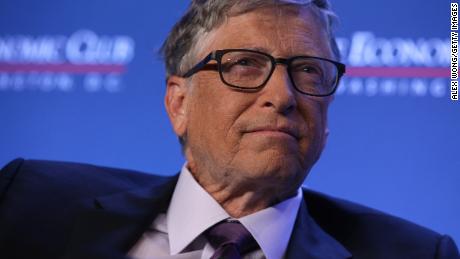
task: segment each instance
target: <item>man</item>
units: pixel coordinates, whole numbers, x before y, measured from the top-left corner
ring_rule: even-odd
[[[452,258],[459,258],[452,239],[416,225],[371,209],[301,188],[302,183],[324,148],[327,136],[327,109],[346,66],[338,62],[339,55],[331,29],[333,16],[326,1],[243,1],[195,0],[170,34],[163,47],[167,71],[167,88],[165,106],[175,132],[179,137],[187,161],[178,176],[162,177],[122,170],[67,163],[16,160],[5,167],[0,175],[0,256],[7,258],[116,258],[126,256],[134,258]]]

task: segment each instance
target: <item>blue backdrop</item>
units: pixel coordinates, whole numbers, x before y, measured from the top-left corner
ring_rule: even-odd
[[[134,169],[162,174],[172,174],[178,171],[184,161],[163,107],[163,97],[165,89],[163,65],[156,52],[173,24],[185,10],[188,1],[133,1],[67,0],[1,0],[0,6],[0,165],[16,157],[74,161]],[[448,2],[434,0],[336,1],[333,6],[341,21],[337,32],[344,62],[350,67],[330,110],[330,136],[326,150],[305,183],[312,188],[371,206],[429,227],[442,233],[450,233],[460,244],[460,180],[459,167],[460,103],[451,101],[449,91],[449,51],[450,11]]]

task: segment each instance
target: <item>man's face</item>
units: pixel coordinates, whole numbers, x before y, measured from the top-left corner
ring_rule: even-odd
[[[190,169],[200,182],[213,182],[228,183],[236,181],[256,186],[271,186],[276,190],[281,187],[292,191],[298,188],[321,153],[327,134],[327,109],[331,97],[314,97],[305,95],[295,90],[289,79],[286,66],[278,65],[265,87],[256,92],[243,92],[230,89],[220,79],[217,71],[203,70],[194,75],[188,87],[184,100],[184,116],[180,123],[182,127],[175,127],[177,135],[186,136],[187,145],[186,154]],[[211,33],[209,39],[204,41],[207,45],[198,55],[197,62],[213,50],[222,49],[250,49],[263,51],[275,57],[287,57],[303,55],[332,58],[332,54],[324,27],[313,10],[307,9],[298,12],[268,8],[264,8],[253,12],[229,18],[225,23]]]

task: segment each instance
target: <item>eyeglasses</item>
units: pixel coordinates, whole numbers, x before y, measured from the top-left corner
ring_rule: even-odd
[[[314,96],[328,96],[334,93],[341,77],[345,72],[345,65],[329,59],[309,56],[296,56],[288,58],[276,58],[266,53],[258,51],[245,49],[227,49],[223,50],[216,50],[212,52],[182,76],[186,78],[202,70],[217,70],[223,83],[230,87],[238,90],[251,91],[257,91],[264,87],[273,73],[277,64],[286,64],[289,77],[296,90],[304,94]],[[218,64],[208,64],[211,60],[215,60]]]

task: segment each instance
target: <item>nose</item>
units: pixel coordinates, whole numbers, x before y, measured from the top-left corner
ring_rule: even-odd
[[[259,99],[262,107],[267,108],[274,109],[278,113],[285,115],[294,110],[297,105],[296,96],[296,91],[292,83],[288,74],[287,67],[284,65],[280,65],[275,67],[273,73],[264,87],[261,92],[261,95]]]

